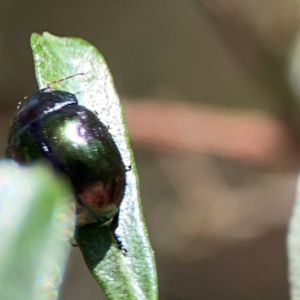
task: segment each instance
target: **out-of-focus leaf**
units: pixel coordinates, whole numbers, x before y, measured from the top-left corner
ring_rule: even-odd
[[[296,196],[292,214],[290,219],[288,231],[287,242],[288,266],[288,277],[290,286],[290,290],[291,300],[296,300],[300,299],[300,177],[298,177]]]
[[[1,161],[0,166],[0,234],[1,238],[0,249],[0,299],[7,300],[41,300],[45,299],[50,300],[57,299],[60,285],[69,254],[70,249],[69,238],[73,235],[74,225],[74,206],[71,193],[65,180],[53,174],[51,170],[44,166],[39,165],[34,167],[21,167],[11,161]]]

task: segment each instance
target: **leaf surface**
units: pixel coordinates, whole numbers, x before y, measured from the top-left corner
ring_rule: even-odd
[[[126,173],[126,186],[125,195],[120,208],[119,226],[116,232],[129,253],[126,257],[119,251],[108,226],[87,225],[78,230],[78,242],[86,262],[93,275],[100,284],[109,299],[124,299],[153,300],[157,299],[157,281],[154,254],[150,244],[142,211],[137,171],[129,141],[129,136],[122,106],[117,95],[110,72],[104,59],[97,49],[86,41],[79,38],[71,38],[57,37],[46,32],[42,35],[33,34],[31,40],[37,80],[40,88],[46,87],[48,83],[67,77],[74,74],[84,72],[84,76],[79,76],[51,85],[55,88],[76,94],[80,104],[97,113],[100,120],[107,126],[115,141],[121,154],[124,164],[131,167],[131,171]]]

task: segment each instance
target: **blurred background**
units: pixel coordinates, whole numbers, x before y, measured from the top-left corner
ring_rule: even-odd
[[[0,0],[0,155],[4,156],[9,120],[18,102],[37,89],[29,40],[31,33],[47,31],[60,36],[79,36],[94,44],[105,56],[114,78],[116,87],[125,106],[132,144],[139,173],[144,212],[157,262],[160,300],[226,299],[265,300],[288,299],[287,269],[285,243],[287,223],[292,209],[300,157],[300,48],[298,33],[300,26],[300,2],[295,0],[194,0],[110,1],[104,0],[76,1]],[[106,299],[86,269],[79,250],[74,249],[60,300]]]

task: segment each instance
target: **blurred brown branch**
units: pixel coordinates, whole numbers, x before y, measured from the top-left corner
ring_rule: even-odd
[[[198,152],[210,152],[221,155],[257,161],[259,162],[278,163],[293,162],[298,159],[297,148],[293,141],[288,129],[281,121],[261,113],[246,113],[225,109],[214,109],[206,106],[190,107],[186,105],[180,104],[175,105],[165,104],[160,101],[153,101],[152,98],[150,102],[142,101],[125,101],[125,109],[129,128],[130,136],[133,142],[139,145],[147,145],[165,151],[169,149],[176,148]]]

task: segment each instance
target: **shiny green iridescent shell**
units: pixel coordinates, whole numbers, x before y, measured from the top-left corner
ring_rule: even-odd
[[[118,149],[108,129],[99,119],[96,114],[83,106],[79,106],[75,95],[67,92],[45,88],[24,99],[14,115],[10,130],[6,154],[7,158],[11,158],[22,164],[31,163],[44,158],[57,170],[67,175],[72,183],[77,200],[77,207],[79,216],[78,221],[79,225],[84,225],[93,222],[103,223],[114,217],[118,212],[123,197],[125,186],[125,168]]]

